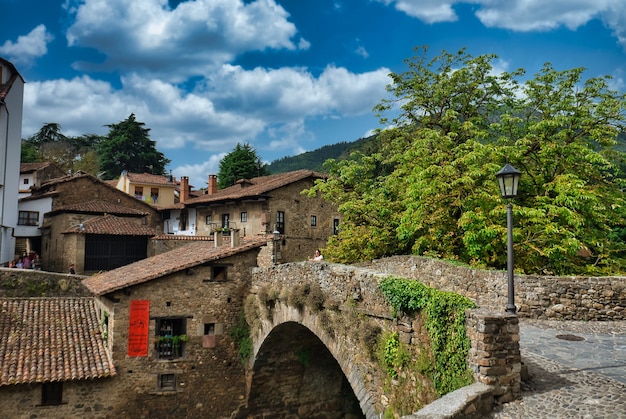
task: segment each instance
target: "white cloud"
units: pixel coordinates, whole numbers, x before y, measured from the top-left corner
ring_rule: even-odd
[[[42,56],[47,53],[47,44],[53,40],[53,36],[47,32],[45,25],[41,24],[36,27],[28,34],[23,36],[19,36],[16,42],[6,41],[0,48],[0,54],[6,55],[15,64],[29,65],[34,59]]]
[[[208,181],[208,175],[213,174],[217,174],[219,171],[219,163],[226,153],[212,155],[206,162],[198,164],[187,164],[178,166],[172,169],[172,174],[178,179],[183,176],[188,176],[190,180],[190,184],[196,189],[206,188]]]
[[[306,125],[317,118],[368,114],[384,94],[390,70],[385,68],[357,75],[343,68],[327,67],[317,78],[305,69],[293,68],[270,69],[258,68],[249,71],[237,66],[226,65],[192,91],[188,92],[174,84],[154,78],[148,78],[132,73],[121,78],[121,89],[116,89],[108,82],[95,80],[87,76],[78,77],[71,80],[55,80],[27,83],[25,89],[23,136],[30,137],[45,123],[54,122],[61,124],[64,134],[73,136],[91,133],[103,135],[109,132],[106,125],[121,122],[132,113],[151,130],[150,137],[157,142],[157,148],[167,155],[185,149],[194,154],[204,154],[212,161],[219,155],[232,150],[239,141],[252,143],[261,136],[269,139],[269,144],[261,146],[266,150],[281,150],[288,154],[297,154],[310,148],[315,138]],[[197,165],[186,165],[175,170],[188,170],[187,176],[193,179],[191,171],[201,172],[209,162]]]
[[[626,50],[626,1],[620,0],[504,0],[376,0],[387,5],[392,5],[399,11],[428,23],[435,23],[456,21],[458,17],[452,6],[459,4],[476,4],[475,14],[486,27],[494,27],[523,32],[534,31],[548,31],[564,26],[571,30],[575,30],[594,19],[599,19],[612,30],[614,35]]]
[[[376,0],[387,5],[393,4],[396,9],[410,16],[415,17],[427,23],[450,22],[457,20],[457,16],[452,7],[453,4],[458,3],[458,1],[426,0]]]
[[[65,6],[76,19],[66,33],[69,45],[93,48],[101,52],[105,57],[104,63],[76,63],[76,67],[83,70],[96,69],[116,69],[146,74],[165,74],[173,80],[182,81],[191,76],[206,74],[244,52],[271,49],[308,49],[311,43],[301,38],[295,45],[292,39],[298,34],[295,25],[288,21],[289,14],[273,0],[258,0],[245,3],[241,0],[199,0],[182,2],[174,9],[169,8],[166,0],[87,0],[73,7]]]

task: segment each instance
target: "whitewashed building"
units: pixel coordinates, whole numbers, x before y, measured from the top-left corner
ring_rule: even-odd
[[[21,135],[23,104],[24,80],[13,64],[0,57],[0,265],[8,263],[15,255],[15,239],[13,234],[18,222],[18,182],[20,170]]]

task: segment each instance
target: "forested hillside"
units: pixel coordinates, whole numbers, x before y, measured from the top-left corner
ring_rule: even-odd
[[[294,156],[290,156],[275,160],[267,166],[271,174],[283,173],[296,170],[305,169],[313,170],[323,172],[329,171],[323,167],[323,163],[328,159],[343,160],[349,158],[350,154],[355,151],[359,151],[365,154],[369,154],[376,149],[375,141],[378,136],[374,135],[369,137],[363,138],[350,142],[342,142],[335,144],[327,145],[315,150],[307,152]]]

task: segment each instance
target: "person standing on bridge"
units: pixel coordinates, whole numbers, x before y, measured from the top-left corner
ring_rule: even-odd
[[[320,250],[318,248],[315,252],[315,253],[314,257],[307,259],[310,261],[322,261],[323,259],[323,255],[322,255]]]

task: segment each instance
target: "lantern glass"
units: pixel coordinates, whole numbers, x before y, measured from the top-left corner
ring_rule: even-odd
[[[521,172],[520,172],[508,163],[496,174],[499,183],[501,194],[503,198],[516,198],[518,191],[519,180],[521,176]]]

